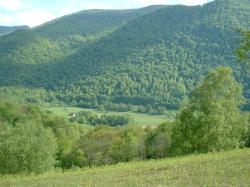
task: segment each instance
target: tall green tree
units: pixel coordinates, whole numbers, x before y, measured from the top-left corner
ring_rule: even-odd
[[[243,31],[241,32],[243,37],[241,41],[240,46],[237,51],[237,55],[240,59],[240,61],[244,61],[245,62],[250,63],[250,30],[248,31]]]
[[[29,123],[24,124],[20,123],[13,126],[9,124],[5,123],[0,123],[0,173],[5,174],[33,173],[41,173],[50,169],[54,167],[55,161],[56,145],[56,141],[54,135],[51,130],[45,128],[41,125]]]
[[[186,154],[199,152],[220,151],[239,147],[244,144],[243,138],[247,130],[247,121],[241,112],[240,108],[244,101],[242,94],[242,87],[237,83],[233,77],[232,71],[230,68],[222,67],[217,68],[217,69],[210,71],[203,81],[191,94],[190,100],[186,106],[184,106],[176,118],[176,123],[173,129],[172,139],[173,143],[173,154]]]

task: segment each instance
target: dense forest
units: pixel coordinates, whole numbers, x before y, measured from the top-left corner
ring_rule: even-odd
[[[250,6],[248,0],[217,0],[202,6],[153,6],[141,9],[116,11],[104,10],[98,10],[84,11],[63,17],[32,29],[18,31],[0,38],[0,75],[1,95],[9,97],[28,92],[27,101],[59,103],[73,106],[94,108],[101,107],[112,109],[114,104],[136,105],[143,107],[140,111],[147,111],[147,107],[157,111],[161,109],[178,109],[182,101],[207,73],[211,69],[220,65],[227,65],[233,68],[236,79],[244,85],[244,95],[249,101],[250,95],[249,84],[250,80],[249,71],[244,65],[235,63],[235,51],[240,40],[240,30],[245,30],[249,28]],[[246,110],[250,107],[249,102],[243,106]]]
[[[17,174],[42,173],[49,170],[58,169],[67,169],[77,167],[83,167],[105,165],[138,160],[153,159],[199,153],[203,153],[227,150],[250,146],[250,127],[248,122],[250,118],[249,113],[245,113],[241,111],[240,107],[244,101],[242,93],[242,88],[233,77],[232,68],[221,67],[209,72],[202,82],[192,91],[188,100],[179,111],[175,121],[164,123],[154,128],[150,127],[145,128],[135,125],[125,125],[123,121],[128,119],[120,116],[94,116],[90,113],[80,113],[69,120],[55,116],[50,113],[45,111],[34,105],[23,105],[4,102],[0,103],[0,174]],[[83,120],[86,125],[78,124]]]

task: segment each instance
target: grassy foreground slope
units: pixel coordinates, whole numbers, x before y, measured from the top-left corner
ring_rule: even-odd
[[[250,149],[243,149],[220,153],[212,153],[205,155],[197,155],[178,158],[129,163],[125,164],[124,163],[112,166],[93,168],[86,169],[75,171],[71,171],[63,173],[49,173],[41,176],[25,177],[2,177],[0,181],[0,186],[26,186],[34,186],[38,187],[47,186],[100,186],[104,187],[131,186],[198,186],[249,186],[250,182]]]

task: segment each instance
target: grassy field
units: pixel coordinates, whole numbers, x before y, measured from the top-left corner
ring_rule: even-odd
[[[196,155],[179,158],[175,158],[160,160],[143,161],[130,163],[123,163],[111,166],[81,169],[73,171],[48,173],[40,176],[19,176],[15,177],[11,176],[2,176],[0,182],[0,187],[10,187],[14,186],[23,187],[28,187],[32,186],[41,187],[55,187],[59,186],[74,187],[80,186],[93,187],[139,187],[143,186],[147,187],[166,186],[177,187],[188,186],[192,187],[205,186],[226,186],[224,187],[235,186],[248,187],[250,183],[250,149],[241,149],[243,150],[238,150],[220,153],[212,153],[205,155]]]
[[[157,115],[143,114],[132,112],[107,112],[112,115],[112,114],[121,115],[126,114],[130,115],[133,119],[133,124],[136,125],[141,125],[145,126],[152,125],[158,125],[166,121],[168,121],[172,119],[167,115]],[[85,110],[86,111],[91,111],[97,114],[97,115],[108,114],[105,112],[92,109],[85,109],[73,107],[45,107],[45,110],[51,111],[55,114],[64,117],[68,117],[70,113],[74,113]],[[174,111],[170,114],[173,116],[174,115]]]

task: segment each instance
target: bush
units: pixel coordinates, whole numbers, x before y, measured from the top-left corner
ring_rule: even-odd
[[[108,164],[112,163],[112,159],[109,154],[108,152],[110,147],[112,143],[112,140],[116,138],[118,135],[117,131],[116,131],[112,128],[108,126],[98,126],[88,133],[83,137],[82,138],[79,143],[79,149],[81,149],[85,154],[86,158],[88,161],[88,165],[99,165]]]
[[[84,153],[81,149],[78,149],[74,150],[66,155],[64,155],[64,157],[62,159],[61,167],[69,169],[73,167],[77,167],[81,168],[87,166],[88,164],[87,160]]]
[[[144,134],[144,130],[142,127],[132,126],[113,128],[106,126],[98,126],[91,131],[79,141],[79,147],[75,150],[78,150],[78,160],[82,160],[85,162],[80,162],[86,164],[86,158],[88,165],[96,165],[111,164],[120,162],[124,162],[134,160],[139,160],[145,158]],[[82,155],[81,157],[79,153],[80,148]],[[80,167],[80,165],[75,165]]]
[[[41,125],[35,125],[30,123],[22,124],[20,123],[14,126],[6,124],[2,124],[0,128],[0,173],[5,174],[31,173],[41,173],[50,169],[54,167],[55,163],[56,143],[55,138],[51,130],[46,129]]]
[[[173,124],[168,123],[164,123],[155,129],[150,129],[147,131],[146,140],[145,138],[146,156],[148,158],[154,158],[154,159],[158,158],[162,158],[166,157],[170,155],[171,141],[171,125]]]
[[[109,153],[113,163],[124,162],[130,161],[133,160],[140,160],[144,158],[145,158],[145,151],[144,138],[145,134],[143,128],[138,126],[128,126],[124,127],[121,127],[115,131],[119,131],[117,136],[112,140],[111,145],[109,149]]]

